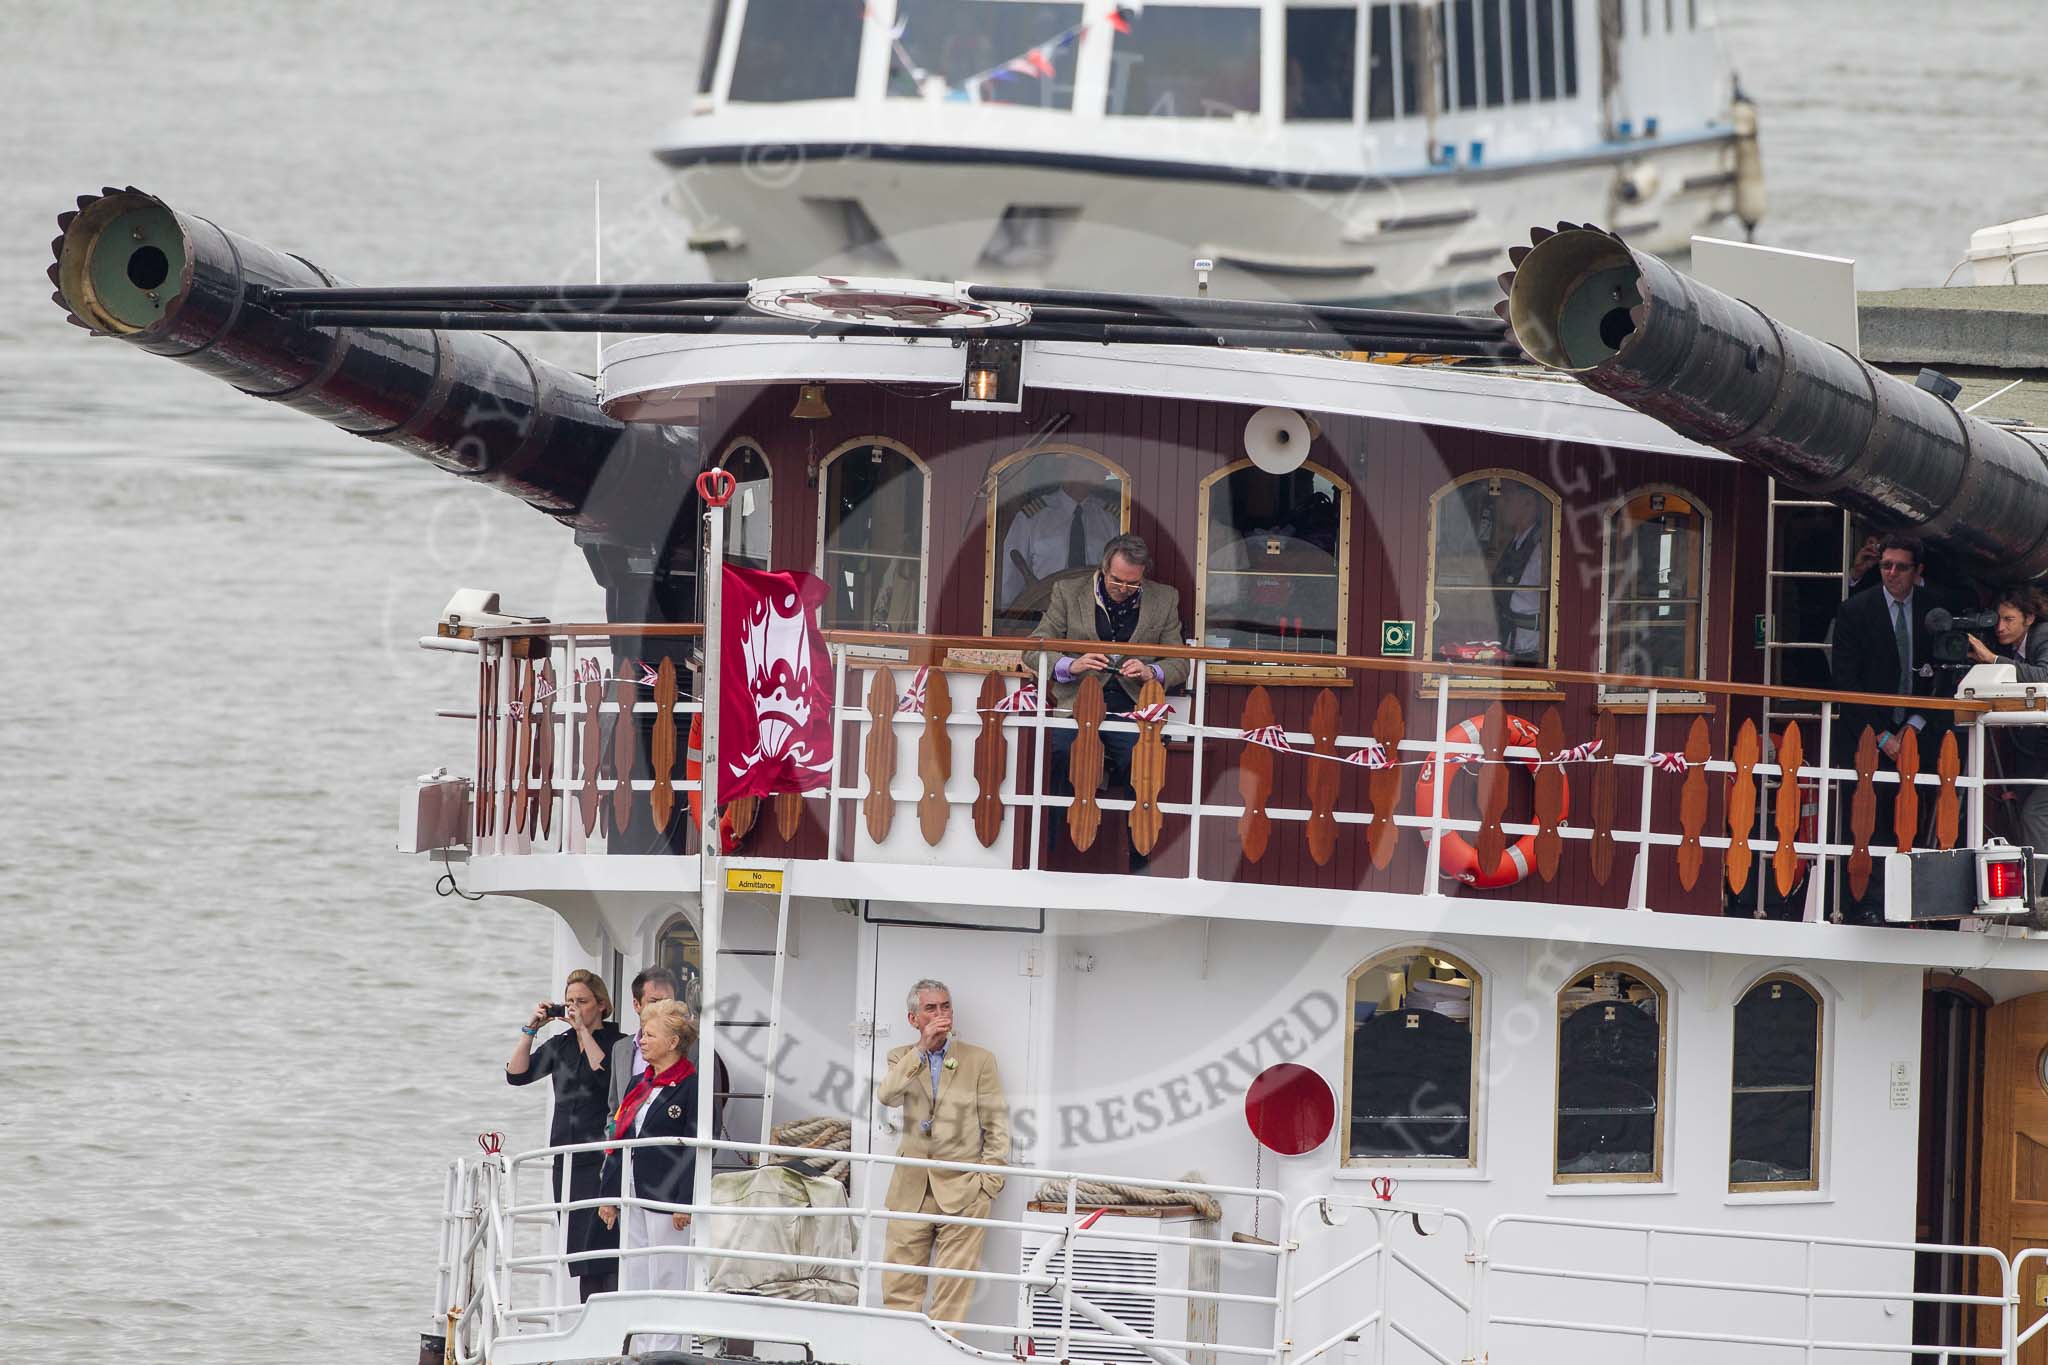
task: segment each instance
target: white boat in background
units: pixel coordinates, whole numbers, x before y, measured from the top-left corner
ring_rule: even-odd
[[[1157,293],[1186,291],[1194,259],[1214,261],[1214,293],[1339,303],[1445,297],[1491,280],[1528,222],[1601,221],[1641,250],[1676,256],[1703,226],[1734,215],[1753,227],[1764,209],[1754,110],[1737,92],[1707,0],[1421,0],[1409,3],[1131,3],[1004,0],[714,0],[695,104],[657,151],[676,176],[671,197],[716,280],[740,280],[814,271]]]

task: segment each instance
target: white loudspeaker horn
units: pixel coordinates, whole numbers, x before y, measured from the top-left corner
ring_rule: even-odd
[[[1246,454],[1257,468],[1271,475],[1283,475],[1298,470],[1307,459],[1313,438],[1311,425],[1298,411],[1277,407],[1264,407],[1254,413],[1247,423],[1243,439]]]

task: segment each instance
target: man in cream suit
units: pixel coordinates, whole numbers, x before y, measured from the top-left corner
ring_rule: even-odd
[[[898,1156],[989,1165],[1005,1164],[1009,1155],[1009,1116],[993,1054],[953,1037],[953,1012],[949,989],[941,982],[923,978],[912,987],[907,998],[909,1023],[920,1035],[917,1043],[892,1049],[875,1097],[884,1107],[901,1108],[903,1127]],[[886,1194],[887,1209],[984,1218],[1004,1182],[1001,1174],[896,1167]],[[964,1270],[979,1270],[985,1228],[893,1220],[886,1225],[885,1256],[890,1263]],[[931,1288],[930,1316],[939,1321],[964,1321],[977,1284],[970,1278],[893,1272],[884,1274],[884,1301],[888,1308],[917,1311],[923,1306],[927,1281]]]

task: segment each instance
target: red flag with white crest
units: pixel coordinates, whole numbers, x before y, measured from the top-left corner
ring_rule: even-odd
[[[814,616],[827,594],[826,584],[813,574],[797,571],[768,572],[725,566],[723,573],[718,801],[722,804],[745,798],[816,789],[828,783],[833,763],[832,666]]]

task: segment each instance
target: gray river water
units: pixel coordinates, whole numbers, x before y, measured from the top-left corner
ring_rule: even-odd
[[[131,183],[362,283],[591,278],[593,182],[602,182],[607,276],[676,277],[689,269],[647,148],[692,88],[702,4],[372,3],[25,3],[0,3],[0,618],[8,627],[0,767],[9,795],[0,847],[0,999],[15,1020],[0,1069],[0,1358],[28,1361],[408,1362],[428,1312],[440,1171],[487,1127],[539,1141],[539,1095],[505,1088],[498,1069],[546,973],[551,916],[530,906],[436,898],[427,864],[388,852],[398,791],[417,772],[466,757],[468,729],[433,712],[466,702],[472,682],[462,660],[414,648],[455,586],[487,586],[558,619],[592,609],[593,591],[565,532],[520,505],[63,324],[43,278],[55,216],[77,193]],[[2034,124],[2044,55],[2038,0],[1726,0],[1725,33],[1761,115],[1773,208],[1761,241],[1858,257],[1863,287],[1939,283],[1978,225],[2048,209],[2048,160]],[[591,342],[557,338],[551,356],[587,366]]]

